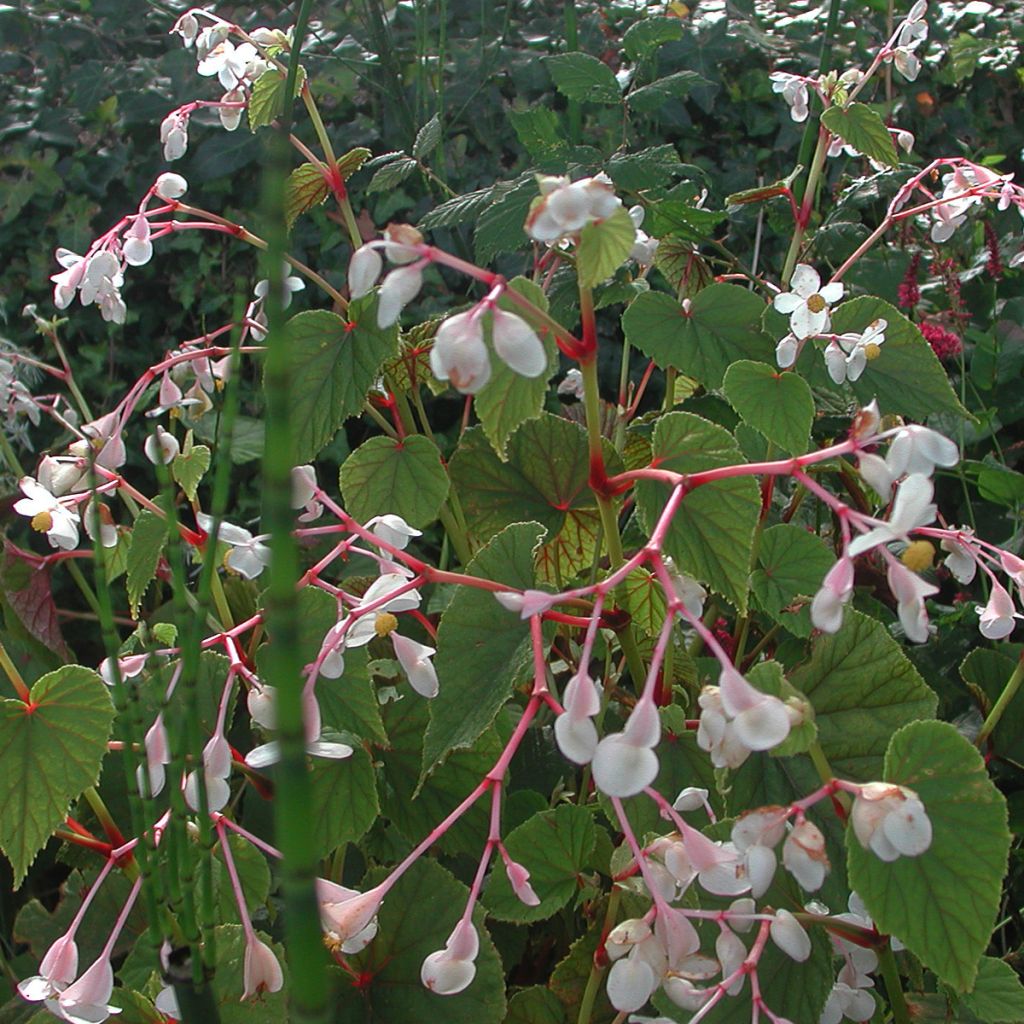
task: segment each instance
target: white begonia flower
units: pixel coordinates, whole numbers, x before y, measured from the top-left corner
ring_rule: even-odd
[[[831,992],[820,1017],[818,1024],[840,1024],[844,1017],[859,1022],[870,1021],[875,1014],[876,1002],[869,992],[861,988],[855,988],[841,982],[837,982]]]
[[[230,787],[228,781],[231,771],[233,758],[229,744],[221,733],[213,735],[204,747],[202,755],[202,777],[205,784],[207,799],[207,810],[212,811],[219,811],[227,804],[230,797]],[[188,774],[184,788],[184,793],[187,804],[193,810],[200,810],[199,786],[201,773],[197,770]]]
[[[775,352],[777,364],[780,368],[785,369],[791,367],[795,363],[799,353],[800,347],[798,339],[791,333],[783,337],[777,344]]]
[[[491,373],[490,361],[483,337],[483,327],[478,309],[452,315],[438,328],[430,354],[431,370],[439,380],[448,380],[461,394],[475,394],[489,381]],[[404,271],[393,271],[391,276]]]
[[[844,285],[838,281],[822,287],[819,274],[807,264],[797,264],[790,282],[791,291],[778,293],[773,300],[773,305],[777,312],[790,316],[790,330],[799,341],[829,330],[829,306],[841,299],[844,293]]]
[[[986,606],[976,606],[976,612],[979,616],[979,628],[982,635],[991,640],[1001,640],[1006,638],[1015,630],[1015,619],[1024,619],[1024,615],[1018,613],[1009,592],[999,583],[993,579],[991,593]]]
[[[318,877],[315,884],[322,928],[339,943],[346,943],[364,934],[371,926],[376,932],[375,918],[385,894],[380,885],[363,893],[339,885]]]
[[[601,705],[601,695],[593,679],[582,668],[569,679],[563,695],[563,713],[557,717],[554,724],[555,738],[560,750],[565,757],[576,764],[589,764],[594,756],[600,740],[592,718],[599,713]]]
[[[709,790],[698,787],[684,787],[676,797],[672,805],[675,810],[683,812],[696,810],[701,807],[708,807]]]
[[[252,720],[266,730],[273,730],[276,726],[276,688],[268,685],[254,685],[247,694],[247,706]]]
[[[930,477],[937,465],[946,468],[954,466],[959,460],[959,449],[955,443],[936,431],[920,425],[912,424],[900,429],[891,442],[886,457],[886,462],[895,479],[904,475],[923,474]]]
[[[1019,589],[1024,591],[1024,560],[1009,552],[1001,549],[999,553],[1000,559],[1000,563],[1003,570],[1016,584]]]
[[[842,557],[833,566],[826,575],[811,604],[810,613],[813,626],[825,633],[837,633],[842,624],[844,608],[853,594],[854,580],[854,569],[852,561],[849,557]]]
[[[65,268],[63,272],[50,276],[50,280],[54,282],[54,304],[59,309],[64,309],[68,307],[77,293],[85,274],[88,263],[87,259],[65,248],[61,247],[56,250],[55,257],[58,263]]]
[[[160,464],[167,465],[174,461],[180,452],[180,444],[174,435],[165,430],[158,424],[154,433],[148,436],[144,444],[144,452],[148,460],[155,465]]]
[[[350,260],[347,276],[350,294],[353,299],[360,298],[369,292],[375,284],[383,268],[383,261],[377,249],[370,245],[366,244],[355,250]]]
[[[539,906],[541,901],[529,882],[530,872],[521,864],[510,859],[503,849],[506,874],[512,889],[519,900],[526,906]]]
[[[892,52],[892,59],[898,71],[909,81],[915,81],[919,73],[921,62],[914,52],[928,36],[928,26],[924,20],[927,4],[919,1],[913,7],[901,27]]]
[[[113,970],[108,956],[102,955],[74,982],[60,992],[52,1008],[48,1002],[47,1009],[71,1024],[100,1024],[112,1014],[121,1013],[120,1008],[109,1005],[114,981]]]
[[[148,218],[140,215],[135,217],[132,223],[125,232],[122,244],[122,253],[126,262],[132,266],[141,266],[149,262],[153,254],[153,247],[150,240],[151,228]]]
[[[584,395],[584,387],[582,373],[578,368],[572,368],[566,372],[565,376],[558,386],[557,393],[560,396],[568,396],[582,401]]]
[[[419,247],[423,245],[423,235],[415,228],[409,224],[395,223],[390,223],[384,231],[384,249],[389,261],[396,264],[408,264],[422,258],[422,252]]]
[[[200,30],[195,39],[196,55],[199,60],[203,59],[216,47],[227,38],[230,30],[227,24],[217,23],[206,27]]]
[[[18,994],[27,1001],[39,1002],[56,996],[75,980],[77,976],[79,953],[72,933],[66,933],[50,945],[40,963],[38,975],[27,977],[17,984]]]
[[[848,556],[852,558],[877,546],[895,540],[902,540],[909,543],[908,533],[915,528],[929,524],[935,519],[937,509],[932,500],[934,490],[932,480],[926,475],[915,473],[905,478],[899,486],[888,523],[882,523],[854,539],[849,545]]]
[[[276,956],[269,946],[260,940],[251,931],[247,933],[243,961],[243,993],[240,999],[245,1000],[258,997],[265,992],[278,992],[283,986],[284,978],[281,966]]]
[[[306,743],[306,752],[308,756],[339,760],[346,759],[354,753],[353,748],[347,744],[323,739],[320,708],[314,693],[305,688],[302,695],[303,720]],[[252,749],[245,757],[245,763],[253,768],[262,769],[278,762],[280,758],[280,746],[275,740]]]
[[[826,843],[824,835],[816,825],[807,819],[803,819],[796,824],[785,840],[783,847],[783,864],[805,891],[814,892],[820,889],[830,868],[830,864],[826,851]]]
[[[723,666],[719,679],[719,691],[724,711],[732,720],[738,739],[747,749],[759,751],[770,749],[784,741],[788,735],[791,727],[790,715],[786,705],[778,698],[757,690],[732,666]]]
[[[479,939],[475,928],[470,920],[461,919],[447,940],[444,949],[435,952],[426,957],[421,968],[421,981],[425,987],[440,995],[454,995],[466,989],[474,979],[476,971],[475,960],[479,950]]]
[[[857,452],[858,469],[862,477],[886,504],[890,500],[893,486],[897,477],[892,471],[885,459],[873,453]]]
[[[45,533],[52,547],[68,551],[77,547],[79,540],[79,519],[77,511],[72,507],[67,507],[32,477],[25,476],[19,482],[19,487],[25,496],[14,503],[14,511],[30,519],[32,528],[38,532]]]
[[[778,909],[770,926],[770,935],[775,944],[792,959],[798,962],[805,962],[811,954],[811,941],[804,928],[791,912],[785,909]]]
[[[223,542],[229,545],[231,549],[225,559],[225,566],[247,579],[257,578],[269,564],[271,555],[270,549],[263,543],[270,535],[254,536],[250,531],[221,520],[217,538],[218,542]],[[201,512],[196,514],[197,523],[207,534],[211,534],[215,523],[214,517]]]
[[[377,325],[382,329],[390,326],[396,322],[405,306],[418,294],[422,286],[422,273],[417,265],[401,266],[389,272],[382,283],[378,295]]]
[[[838,335],[824,350],[824,359],[830,376],[835,383],[841,384],[848,380],[854,382],[860,378],[868,362],[877,358],[880,353],[880,347],[885,341],[885,331],[888,325],[886,319],[876,319],[860,334],[853,333]]]
[[[411,539],[422,535],[422,531],[413,528],[400,516],[393,514],[384,514],[372,518],[365,523],[366,527],[382,541],[399,550],[405,550]]]
[[[930,635],[929,622],[924,602],[925,598],[938,592],[938,587],[925,581],[898,561],[893,560],[888,564],[887,577],[891,592],[897,598],[897,610],[901,624],[908,639],[916,643],[925,643]]]
[[[621,798],[635,795],[652,784],[658,773],[659,761],[654,749],[661,737],[661,725],[657,709],[652,700],[641,699],[634,707],[622,732],[606,736],[599,742],[592,761],[594,784],[607,795]]]
[[[944,564],[956,580],[963,585],[968,585],[974,580],[978,564],[969,545],[954,537],[943,538],[940,544],[940,548],[948,553]],[[965,536],[970,536],[971,532],[968,528],[961,528],[960,533]]]
[[[225,106],[218,107],[218,115],[223,128],[227,131],[235,131],[240,124],[244,108],[240,106]],[[245,99],[244,89],[240,86],[225,93],[220,101],[224,104],[242,104]]]
[[[87,469],[83,459],[79,456],[57,457],[46,455],[41,460],[37,469],[36,481],[57,498],[80,489],[78,485],[84,482],[83,478],[87,475]]]
[[[188,186],[186,179],[180,175],[169,171],[158,176],[153,187],[156,194],[160,197],[166,199],[177,199],[186,193]]]
[[[772,91],[783,96],[790,108],[790,115],[793,121],[799,123],[806,121],[809,112],[808,103],[808,90],[806,81],[802,77],[783,72],[774,72],[769,75],[772,86]]]
[[[186,48],[191,47],[194,43],[199,30],[198,19],[189,11],[180,16],[174,24],[169,33],[170,34],[180,34],[183,44]]]
[[[146,763],[137,767],[137,786],[141,796],[143,792],[144,771],[148,776],[149,796],[154,797],[160,794],[165,786],[166,776],[165,766],[171,762],[168,737],[162,714],[159,714],[144,736],[144,747],[146,755]]]
[[[305,289],[305,283],[302,278],[288,275],[289,266],[286,262],[283,266],[284,275],[282,282],[281,307],[286,310],[290,305],[293,293]],[[255,284],[254,293],[258,299],[265,299],[268,293],[270,284],[269,279],[262,279]]]
[[[169,162],[179,159],[186,153],[188,145],[188,134],[189,118],[177,111],[173,111],[165,117],[161,123],[159,136],[163,149],[164,158]]]
[[[547,354],[540,339],[527,322],[515,314],[494,307],[492,311],[492,339],[496,353],[501,360],[519,375],[530,378],[538,377],[546,371],[548,363]]]
[[[695,619],[701,618],[703,614],[704,603],[707,597],[707,590],[698,581],[675,568],[670,559],[666,559],[666,564],[675,594],[676,599],[682,603],[686,611]]]
[[[657,987],[659,980],[650,964],[638,956],[630,955],[616,961],[612,966],[607,979],[606,988],[607,996],[613,1007],[621,1013],[636,1011],[646,1004]]]
[[[229,40],[225,39],[211,48],[207,54],[199,61],[197,68],[199,75],[207,77],[216,76],[225,90],[232,90],[245,83],[248,78],[257,77],[266,67],[254,45],[244,42],[236,46]]]
[[[98,540],[103,548],[114,548],[118,542],[118,530],[109,509],[103,502],[96,502],[94,509],[92,498],[82,506],[81,515],[86,534],[93,541]],[[99,533],[97,538],[96,529],[97,521],[99,526]]]
[[[853,830],[862,847],[875,853],[881,860],[889,862],[901,856],[919,856],[931,846],[932,827],[924,806],[915,792],[905,787],[883,782],[872,782],[862,786],[854,801],[850,819]]]
[[[532,206],[524,227],[526,233],[535,240],[544,243],[553,243],[564,237],[575,234],[592,221],[605,219],[621,206],[621,201],[615,196],[611,181],[604,174],[572,182],[566,177],[539,177],[538,182],[542,197]]]

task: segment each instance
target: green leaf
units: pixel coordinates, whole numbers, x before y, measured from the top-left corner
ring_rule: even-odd
[[[284,112],[285,102],[286,76],[275,68],[271,68],[263,72],[253,85],[249,99],[248,112],[249,125],[252,132],[263,126],[268,125]],[[300,65],[295,84],[295,96],[301,89],[306,76],[304,70]]]
[[[340,486],[347,511],[361,522],[381,514],[397,514],[415,528],[422,528],[435,520],[448,494],[449,482],[439,451],[433,441],[422,435],[411,435],[399,440],[384,436],[372,437],[352,453],[342,466],[340,473]]]
[[[705,241],[715,226],[726,217],[724,211],[705,210],[695,206],[696,196],[692,200],[674,199],[661,201],[649,207],[650,214],[645,226],[649,233],[665,241],[667,236],[700,243]]]
[[[323,725],[340,732],[352,733],[365,741],[384,746],[388,740],[382,721],[376,689],[369,675],[366,647],[345,651],[345,667],[342,676],[318,687],[317,694]],[[304,608],[301,598],[307,593],[321,594],[335,604],[333,615],[328,625],[332,625],[337,617],[335,600],[320,590],[310,587],[300,593],[300,621],[305,627]],[[317,647],[308,659],[313,661],[326,630],[318,632]]]
[[[831,132],[865,156],[890,167],[898,167],[899,159],[892,138],[880,116],[865,104],[856,102],[846,107],[832,106],[824,111],[821,117],[822,124]]]
[[[629,107],[635,112],[645,114],[654,114],[668,101],[686,98],[694,87],[708,82],[702,76],[693,71],[685,70],[676,72],[630,92],[626,98]]]
[[[528,906],[520,901],[513,891],[504,868],[496,866],[491,874],[483,899],[490,915],[500,920],[524,923],[545,920],[569,903],[579,889],[579,877],[587,867],[596,842],[596,833],[591,812],[577,805],[564,804],[535,816],[506,835],[505,844],[511,858],[529,871],[529,883],[540,900],[539,906]]]
[[[366,189],[367,194],[389,191],[395,189],[418,168],[417,160],[400,153],[395,159],[376,170]]]
[[[600,514],[597,510],[579,509],[566,512],[564,524],[556,536],[542,546],[535,559],[535,568],[538,586],[548,585],[557,589],[563,589],[566,582],[593,565],[598,550],[601,527]]]
[[[954,412],[968,419],[970,415],[957,398],[945,371],[917,327],[894,307],[880,299],[864,296],[849,300],[833,310],[830,316],[834,333],[861,332],[878,317],[887,320],[886,339],[877,358],[869,362],[861,377],[851,385],[859,402],[864,406],[877,397],[882,415],[898,413],[920,421],[937,412]],[[825,371],[822,356],[808,345],[806,350],[815,359],[821,383],[833,387]],[[801,358],[800,370],[806,365]],[[818,382],[811,378],[812,386]]]
[[[351,976],[345,974],[338,1001],[351,1011],[343,1019],[346,1024],[371,1021],[375,1024],[409,1024],[441,1019],[446,1024],[501,1024],[506,1011],[504,973],[499,956],[485,928],[482,908],[476,908],[473,919],[479,938],[479,953],[475,960],[476,974],[471,984],[460,994],[440,997],[423,987],[419,977],[424,958],[442,948],[462,913],[469,891],[436,861],[421,858],[402,876],[384,900],[378,915],[379,933],[362,954],[348,959],[355,969]],[[364,890],[383,880],[384,870],[378,870],[365,879],[360,887]]]
[[[186,449],[180,452],[175,457],[171,464],[171,474],[175,480],[182,488],[190,501],[195,501],[197,492],[198,486],[211,464],[211,449],[204,445],[186,445]]]
[[[328,183],[318,167],[308,162],[302,164],[290,173],[285,186],[285,215],[288,228],[292,227],[295,221],[301,214],[314,207],[323,203],[329,193]]]
[[[735,285],[715,283],[700,291],[692,301],[688,312],[671,296],[656,291],[639,296],[626,311],[621,322],[629,342],[663,368],[673,368],[697,379],[709,388],[721,387],[727,368],[739,359],[773,360],[773,345],[759,327],[764,303],[755,293]]]
[[[373,763],[366,750],[357,747],[351,757],[343,759],[313,758],[311,776],[312,796],[309,813],[309,834],[317,857],[324,857],[345,843],[357,841],[368,831],[380,813]]]
[[[355,147],[338,158],[336,166],[342,180],[346,180],[359,170],[362,166],[372,155],[372,151],[364,147]]]
[[[1006,467],[985,465],[980,471],[977,479],[978,493],[983,500],[1013,508],[1024,501],[1024,474]]]
[[[986,1024],[1011,1024],[1024,1020],[1024,987],[1016,971],[1007,963],[993,957],[983,956],[979,964],[973,990],[962,997],[961,1002],[969,1011]]]
[[[879,778],[881,759],[894,732],[909,720],[934,717],[938,700],[882,623],[848,608],[841,629],[834,635],[822,634],[813,640],[810,660],[791,675],[791,684],[806,695],[814,707],[820,745],[837,776],[864,782]]]
[[[430,702],[430,723],[424,743],[422,777],[426,777],[449,751],[470,746],[492,722],[518,682],[532,674],[532,653],[529,623],[503,608],[492,595],[464,586],[455,595],[441,619],[437,637],[436,670],[442,684],[438,696]],[[543,535],[543,527],[534,521],[511,525],[491,539],[464,570],[468,575],[496,581],[515,589],[533,588],[533,555]]]
[[[579,282],[584,287],[592,287],[612,276],[627,258],[635,242],[636,228],[625,207],[618,207],[612,215],[602,220],[589,223],[582,229],[576,253]]]
[[[764,530],[758,552],[758,565],[752,576],[752,588],[758,606],[774,620],[798,637],[809,637],[813,628],[809,612],[810,600],[820,587],[824,576],[835,562],[835,556],[820,537],[793,523],[782,523]],[[798,609],[792,607],[801,596],[807,599]]]
[[[598,949],[603,947],[604,937],[599,919],[582,935],[573,941],[567,954],[556,966],[550,977],[550,988],[565,1007],[570,1020],[576,1021]],[[599,984],[590,1019],[591,1024],[610,1024],[616,1017],[616,1012],[608,1000],[605,985]]]
[[[960,673],[964,681],[987,699],[989,707],[996,702],[1004,690],[1017,664],[1016,660],[999,650],[988,648],[976,648],[965,657],[960,666]],[[1024,701],[1015,698],[1006,707],[991,736],[992,745],[999,753],[1018,760],[1024,752]]]
[[[681,163],[675,148],[671,143],[652,147],[633,153],[615,153],[606,164],[606,170],[617,188],[633,191],[638,191],[666,185],[675,177],[685,172],[688,166]]]
[[[10,699],[0,700],[0,748],[4,753],[4,769],[0,776],[0,847],[12,864],[15,887],[19,886],[35,857],[57,826],[62,823],[72,801],[97,781],[115,713],[108,689],[96,672],[79,665],[66,665],[41,677],[31,688],[30,704]]]
[[[989,944],[999,907],[1010,841],[1005,800],[991,781],[981,755],[951,724],[934,721],[910,723],[894,735],[885,757],[884,779],[912,789],[924,804],[933,832],[930,848],[918,857],[901,857],[887,864],[859,844],[850,825],[847,834],[849,878],[879,930],[894,935],[943,981],[962,992],[974,986],[980,958]]]
[[[489,262],[497,253],[517,250],[527,243],[524,226],[531,204],[539,195],[535,178],[529,174],[512,183],[500,183],[491,190],[491,203],[479,214],[474,235],[474,248],[476,260],[480,263]]]
[[[620,89],[614,73],[609,66],[597,58],[583,52],[573,52],[542,58],[550,73],[558,91],[571,100],[607,104],[615,104],[621,101]]]
[[[783,373],[768,364],[746,360],[741,360],[731,365],[724,376],[723,389],[730,403],[743,420],[789,454],[803,454],[807,448],[815,411],[814,401],[810,388],[804,380],[795,373]]]
[[[535,106],[522,110],[508,110],[508,118],[519,140],[534,160],[544,163],[566,163],[570,148],[565,131],[556,112],[545,106]]]
[[[269,894],[271,878],[266,856],[241,836],[229,833],[227,837],[234,866],[236,870],[250,916],[259,908],[265,906]],[[238,920],[239,915],[238,903],[225,862],[223,845],[219,843],[212,859],[214,884],[219,912],[221,919]],[[200,885],[197,883],[195,897],[197,901],[201,898]]]
[[[490,205],[494,189],[492,185],[460,196],[456,196],[435,207],[423,216],[418,223],[418,229],[423,230],[454,226],[475,219]]]
[[[292,376],[292,422],[296,425],[294,463],[307,463],[327,445],[347,418],[358,413],[384,362],[397,354],[398,330],[396,325],[382,329],[377,326],[377,299],[374,293],[351,302],[348,311],[349,320],[323,310],[302,312],[291,318],[286,327]]]
[[[510,437],[507,446],[507,463],[500,460],[479,428],[467,431],[449,464],[450,478],[476,538],[486,539],[511,523],[534,520],[547,528],[552,538],[560,532],[569,508],[595,507],[596,502],[589,488],[589,457],[585,433],[579,425],[551,414],[546,413],[522,424]]]
[[[666,534],[664,549],[683,571],[703,582],[735,604],[742,614],[746,609],[752,542],[760,510],[760,497],[757,485],[751,478],[735,477],[703,485],[689,492],[680,504]],[[653,454],[657,467],[681,473],[691,473],[744,462],[734,438],[724,429],[691,413],[673,412],[662,417],[655,428]],[[648,534],[653,528],[671,492],[666,485],[652,481],[640,481],[636,487],[637,505]]]
[[[557,366],[557,347],[549,331],[540,336],[548,358],[548,370],[535,378],[527,378],[515,372],[500,359],[491,359],[492,375],[486,387],[476,396],[474,406],[485,433],[499,457],[505,458],[509,436],[523,423],[541,415],[547,390],[547,382]],[[518,277],[509,282],[509,287],[523,294],[537,306],[546,311],[547,298],[539,287],[527,279]],[[504,297],[498,304],[503,309],[518,313],[517,309]]]
[[[423,159],[429,156],[441,143],[443,132],[440,120],[436,112],[417,133],[412,150],[412,155],[417,159]]]
[[[504,1024],[566,1024],[565,1010],[558,998],[548,989],[539,985],[517,991],[510,999]]]
[[[679,18],[659,17],[646,17],[630,26],[622,38],[623,49],[630,60],[635,62],[651,56],[662,44],[682,38],[683,26]]]
[[[132,617],[137,618],[140,604],[145,593],[156,574],[156,570],[167,536],[167,524],[164,518],[148,510],[143,510],[136,519],[133,527],[131,543],[127,558],[127,590]]]
[[[453,750],[446,760],[443,769],[419,781],[430,711],[427,701],[414,692],[406,682],[397,687],[398,699],[390,701],[381,708],[390,743],[386,749],[375,752],[381,774],[380,791],[382,813],[409,843],[419,843],[474,790],[501,754],[502,746],[495,729],[487,729],[470,749]],[[489,802],[479,799],[438,841],[437,846],[446,853],[478,858],[487,838],[489,819]],[[442,688],[450,681],[445,678]]]

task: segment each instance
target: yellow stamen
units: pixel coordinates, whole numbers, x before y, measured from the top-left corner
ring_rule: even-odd
[[[398,620],[393,614],[386,612],[377,613],[374,628],[377,636],[383,638],[387,636],[397,628],[398,624]]]
[[[863,346],[863,349],[866,360],[872,361],[880,355],[881,347],[876,343],[872,342]]]
[[[47,509],[36,514],[31,520],[31,525],[34,530],[43,533],[48,533],[53,527],[53,519],[51,514]]]
[[[902,563],[914,572],[921,572],[932,567],[935,550],[932,544],[926,540],[917,540],[908,545],[901,556]]]
[[[825,310],[827,306],[826,302],[820,294],[815,293],[809,297],[806,301],[807,308],[813,313],[817,314]]]

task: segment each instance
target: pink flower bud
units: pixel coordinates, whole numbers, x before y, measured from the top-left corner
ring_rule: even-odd
[[[269,946],[251,934],[247,940],[244,954],[243,969],[244,990],[241,998],[244,1000],[257,997],[264,992],[277,992],[283,987],[283,972],[278,959]]]
[[[770,926],[771,937],[775,944],[792,959],[798,962],[804,962],[809,958],[811,951],[811,942],[806,932],[797,919],[787,910],[781,909],[776,911],[775,917]]]
[[[385,894],[380,886],[363,893],[349,889],[323,879],[317,879],[316,884],[322,926],[326,930],[338,936],[341,941],[345,941],[363,931],[370,923],[378,911]]]
[[[171,172],[159,175],[153,188],[156,194],[165,199],[176,199],[184,195],[188,187],[186,179],[181,175]]]
[[[421,980],[425,987],[440,995],[454,995],[466,989],[472,982],[476,972],[475,960],[479,947],[479,940],[475,929],[470,920],[461,919],[446,942],[445,949],[433,953],[426,957],[421,969]]]
[[[823,883],[830,866],[825,849],[825,837],[814,823],[805,819],[797,824],[787,837],[783,846],[783,864],[805,890],[812,892],[817,891]]]
[[[511,886],[518,899],[526,906],[538,906],[541,901],[529,883],[530,873],[523,865],[511,860],[506,860],[505,865],[507,875]]]
[[[520,375],[531,378],[540,376],[547,368],[547,354],[539,338],[530,326],[520,316],[495,308],[492,314],[492,338],[497,355],[513,370]]]
[[[862,786],[854,802],[850,819],[855,835],[863,847],[871,850],[883,861],[894,861],[901,855],[916,856],[925,852],[931,844],[932,828],[923,804],[914,792],[906,787],[880,782],[872,782]]]
[[[351,298],[358,298],[368,293],[376,282],[381,272],[383,264],[381,257],[375,248],[365,245],[357,249],[353,254],[350,261],[348,271],[348,281]]]

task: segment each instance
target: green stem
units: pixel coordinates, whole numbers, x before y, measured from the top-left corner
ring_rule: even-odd
[[[581,999],[579,1011],[577,1018],[577,1024],[590,1024],[595,1002],[599,991],[601,979],[604,972],[602,968],[592,961],[591,968],[583,995]],[[606,936],[611,929],[617,915],[622,890],[614,885],[609,899],[602,928],[602,936]]]
[[[910,1024],[911,1016],[904,995],[898,969],[890,942],[876,950],[878,956],[883,978],[885,982],[887,996],[893,1015],[893,1024]]]
[[[462,565],[465,566],[472,559],[472,553],[465,530],[460,527],[452,510],[446,502],[440,509],[439,518],[449,538]]]
[[[0,665],[14,688],[20,700],[27,704],[31,703],[30,689],[24,680],[20,672],[9,655],[1,640],[0,643]]]
[[[818,141],[807,180],[803,201],[800,208],[798,221],[794,227],[794,233],[787,253],[781,278],[783,285],[787,285],[793,272],[814,206],[817,189],[827,154],[827,141],[830,134],[823,128],[819,128]]]
[[[975,744],[980,748],[984,745],[1000,721],[1006,709],[1017,693],[1024,679],[1024,655],[1022,655],[999,697],[986,718],[975,740]]]
[[[81,569],[73,558],[66,563],[69,572],[89,606],[98,617],[100,616],[100,607],[98,599],[95,592],[86,579]]]

